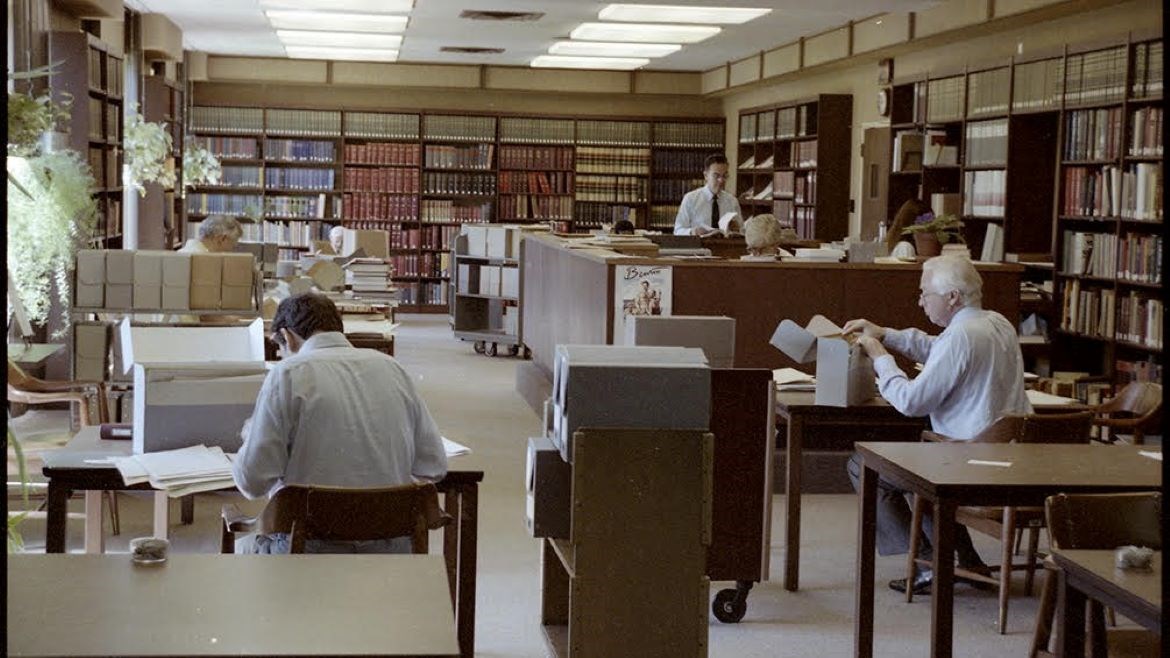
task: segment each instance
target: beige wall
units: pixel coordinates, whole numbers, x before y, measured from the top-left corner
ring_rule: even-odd
[[[1131,30],[1154,29],[1162,25],[1161,0],[1134,0],[1125,3],[1028,26],[998,31],[988,35],[895,55],[895,80],[912,79],[933,71],[954,70],[990,62],[1006,62],[1013,56],[1028,57],[1051,51],[1059,52],[1063,45],[1112,40],[1123,42]],[[853,94],[853,135],[850,147],[852,155],[850,197],[859,201],[861,197],[860,146],[866,125],[889,123],[877,113],[878,69],[874,57],[866,57],[863,62],[844,66],[831,66],[823,74],[813,71],[796,73],[770,83],[765,81],[739,91],[731,90],[722,93],[727,130],[725,141],[729,159],[735,159],[739,111],[746,108],[798,100],[824,93]],[[850,235],[858,235],[860,222],[860,202],[850,220]],[[734,189],[734,179],[727,186]]]

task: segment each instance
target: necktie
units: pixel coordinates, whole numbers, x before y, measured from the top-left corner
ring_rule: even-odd
[[[711,203],[711,219],[710,224],[712,228],[718,228],[720,216],[718,202],[718,195],[713,195]]]

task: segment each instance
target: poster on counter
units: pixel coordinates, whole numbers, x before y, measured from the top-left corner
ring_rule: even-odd
[[[672,268],[668,266],[646,265],[621,265],[615,267],[615,306],[613,336],[613,343],[620,345],[625,341],[625,320],[627,316],[640,315],[654,315],[667,316],[671,315],[672,301]]]

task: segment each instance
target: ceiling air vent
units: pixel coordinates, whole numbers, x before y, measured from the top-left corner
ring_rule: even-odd
[[[503,48],[483,47],[470,47],[448,46],[444,46],[439,49],[442,52],[468,54],[497,54],[505,52]]]
[[[544,12],[524,12],[504,11],[482,10],[465,10],[460,13],[460,18],[475,20],[498,21],[534,21],[538,20],[544,16]]]

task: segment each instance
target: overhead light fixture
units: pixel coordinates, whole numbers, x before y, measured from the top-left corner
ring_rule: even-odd
[[[613,42],[601,42],[561,40],[553,43],[548,52],[555,55],[622,57],[662,57],[678,51],[683,47],[679,44],[664,44]]]
[[[414,0],[334,0],[324,3],[319,0],[260,0],[260,5],[265,9],[296,9],[321,11],[323,3],[328,5],[328,11],[335,12],[353,12],[379,14],[402,13],[410,12],[413,8]]]
[[[335,32],[292,30],[277,30],[276,33],[279,40],[286,45],[301,46],[317,46],[349,48],[397,49],[401,46],[403,38],[401,35],[376,34],[352,32]]]
[[[296,59],[313,59],[359,61],[373,61],[392,62],[397,61],[399,52],[395,49],[343,48],[320,47],[314,46],[285,46],[288,57]]]
[[[688,44],[698,42],[718,34],[722,29],[716,26],[650,24],[646,23],[605,23],[592,22],[581,24],[570,33],[570,37],[575,40],[654,43],[675,43]]]
[[[717,24],[742,24],[771,12],[772,8],[759,8],[652,5],[628,4],[611,4],[600,10],[598,17],[602,20],[615,21],[702,24],[706,25]]]
[[[550,68],[568,68],[618,70],[633,70],[649,64],[650,60],[646,58],[600,57],[563,56],[559,55],[542,55],[535,58],[531,61],[531,67]]]
[[[403,15],[341,13],[313,11],[289,10],[268,10],[264,11],[274,29],[289,29],[393,33],[405,32],[409,17]]]

